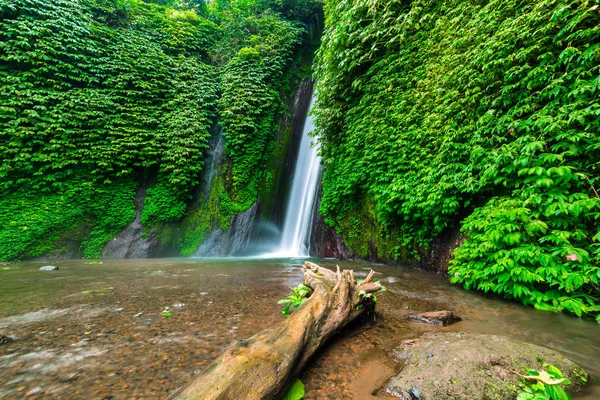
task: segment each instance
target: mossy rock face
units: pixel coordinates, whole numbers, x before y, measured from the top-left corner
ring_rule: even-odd
[[[537,357],[559,368],[571,383],[565,388],[570,394],[579,391],[588,379],[588,373],[557,352],[543,347],[510,339],[502,336],[460,333],[428,333],[417,339],[403,341],[399,350],[395,351],[395,355],[405,363],[405,368],[387,383],[386,392],[405,400],[419,399],[424,400],[447,399],[476,400],[514,400],[520,390],[517,373],[522,373],[522,366],[534,369],[542,369]]]

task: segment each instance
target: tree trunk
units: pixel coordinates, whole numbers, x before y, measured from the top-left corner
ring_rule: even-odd
[[[360,285],[355,280],[353,271],[347,270],[334,272],[309,262],[305,262],[303,269],[305,285],[313,289],[312,295],[288,318],[282,322],[232,346],[178,395],[177,399],[194,399],[201,400],[224,399],[240,400],[245,399],[280,399],[286,389],[294,380],[317,350],[335,333],[366,311],[373,310],[374,304],[369,294],[381,290],[382,285],[372,282],[373,270]]]

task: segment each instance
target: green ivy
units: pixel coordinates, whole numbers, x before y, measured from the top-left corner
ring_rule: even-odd
[[[135,207],[134,200],[136,183],[129,179],[121,179],[111,184],[93,184],[75,178],[65,183],[69,188],[61,193],[45,193],[29,190],[25,187],[7,196],[0,196],[0,260],[18,260],[23,258],[41,256],[56,250],[60,251],[62,235],[76,230],[83,231],[80,251],[85,258],[99,258],[103,246],[131,222],[135,217]]]
[[[225,150],[232,163],[232,200],[246,210],[256,199],[258,192],[258,184],[272,153],[272,145],[278,125],[274,123],[283,106],[280,95],[295,46],[300,43],[302,30],[298,25],[266,13],[256,17],[247,17],[241,26],[236,22],[236,29],[247,32],[247,41],[224,67],[221,83],[222,96],[219,101],[220,123],[223,127],[226,140]]]
[[[257,199],[257,187],[263,179],[264,167],[274,148],[271,142],[278,127],[287,70],[302,39],[304,21],[311,21],[310,13],[319,3],[312,0],[299,0],[288,6],[256,0],[223,2],[115,0],[8,0],[0,2],[0,158],[0,191],[3,204],[0,210],[0,237],[4,238],[1,260],[39,256],[55,248],[69,229],[92,230],[82,245],[84,257],[97,257],[104,243],[114,237],[116,226],[125,227],[136,215],[132,213],[134,186],[121,193],[124,180],[139,188],[141,179],[158,182],[148,189],[141,217],[143,224],[154,226],[183,218],[199,183],[211,132],[219,118],[226,130],[229,182],[216,192],[225,191],[224,214],[200,225],[207,230],[213,222],[225,227],[232,215],[248,208]],[[114,189],[115,209],[125,210],[116,222],[109,202],[95,201],[73,208],[71,200],[76,192],[82,199],[108,195]],[[60,215],[60,223],[40,220],[48,215],[42,208],[51,200],[53,213]],[[31,228],[35,234],[20,235],[13,225]],[[12,204],[26,204],[29,209],[17,212]],[[183,244],[187,254],[196,238]],[[39,216],[38,227],[31,227],[33,215]],[[244,57],[248,51],[257,56]]]
[[[600,299],[598,284],[598,211],[600,203],[595,187],[600,165],[600,2],[574,0],[515,1],[439,1],[383,2],[338,0],[326,3],[326,27],[316,66],[318,98],[315,111],[325,165],[321,213],[346,238],[368,238],[380,232],[360,232],[367,227],[383,227],[404,260],[416,260],[444,230],[461,226],[467,237],[450,269],[454,281],[470,288],[491,291],[546,309],[565,310],[578,315],[598,315]],[[371,223],[352,224],[348,221],[366,219],[359,212],[369,203],[376,204]],[[578,261],[566,260],[567,254],[576,254]],[[354,245],[368,250],[367,242]]]

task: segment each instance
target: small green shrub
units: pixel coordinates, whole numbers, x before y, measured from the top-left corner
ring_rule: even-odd
[[[571,398],[565,391],[561,385],[568,385],[570,382],[566,379],[558,368],[550,364],[541,362],[542,370],[537,370],[524,367],[525,374],[519,377],[522,384],[522,391],[517,395],[517,400],[571,400]]]
[[[285,304],[282,313],[287,317],[292,314],[290,310],[292,307],[295,309],[299,307],[303,302],[307,300],[312,293],[312,289],[307,286],[303,284],[300,284],[296,287],[290,287],[291,291],[289,295],[283,299],[279,300],[277,304]]]
[[[184,216],[186,209],[186,197],[182,198],[181,193],[171,186],[163,181],[159,181],[155,186],[147,190],[144,200],[144,205],[141,216],[141,222],[145,225],[153,225],[160,222],[166,222],[179,219]]]

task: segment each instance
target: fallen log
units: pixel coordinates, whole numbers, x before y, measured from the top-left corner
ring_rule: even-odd
[[[280,399],[284,392],[291,384],[317,350],[335,333],[365,312],[372,312],[374,305],[372,294],[383,289],[380,284],[372,281],[374,271],[370,273],[364,281],[357,283],[351,270],[340,271],[339,266],[335,272],[306,261],[303,266],[304,284],[313,290],[311,296],[284,321],[234,345],[218,358],[188,386],[179,393],[176,398],[181,400],[268,399]]]

